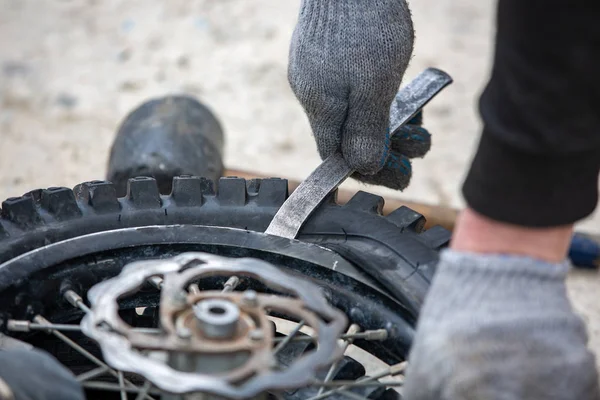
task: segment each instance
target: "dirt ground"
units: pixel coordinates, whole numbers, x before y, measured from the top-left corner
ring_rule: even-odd
[[[108,151],[118,123],[129,110],[151,97],[175,93],[192,94],[211,107],[223,123],[227,139],[225,162],[229,168],[247,169],[271,175],[302,179],[320,162],[306,119],[289,88],[286,77],[287,51],[300,0],[196,0],[46,0],[0,0],[0,198],[19,195],[33,188],[55,186],[73,186],[80,182],[104,177]],[[426,67],[433,66],[443,69],[454,77],[455,83],[428,106],[425,115],[427,127],[434,133],[434,146],[427,158],[415,162],[413,184],[402,194],[380,189],[366,188],[377,193],[423,202],[458,207],[463,205],[459,188],[477,141],[480,125],[476,110],[476,100],[489,70],[493,36],[494,0],[413,0],[411,4],[417,33],[416,51],[406,79],[413,77]],[[600,355],[600,306],[597,300],[600,284],[596,272],[573,274],[569,282],[570,292],[576,306],[588,321],[594,350]],[[600,212],[579,226],[584,230],[600,234]],[[348,181],[347,188],[365,188]]]

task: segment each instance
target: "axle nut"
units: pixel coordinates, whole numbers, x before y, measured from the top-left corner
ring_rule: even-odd
[[[235,333],[240,316],[240,309],[232,302],[220,299],[208,299],[198,302],[193,306],[194,314],[198,322],[199,327],[203,335],[208,338],[215,339],[225,339],[233,337]]]

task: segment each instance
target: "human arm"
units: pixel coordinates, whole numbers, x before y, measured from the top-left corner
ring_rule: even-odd
[[[583,321],[576,315],[567,297],[565,281],[569,265],[564,261],[575,221],[592,213],[598,201],[598,172],[600,165],[600,82],[594,74],[600,59],[600,6],[593,2],[579,0],[567,3],[555,1],[499,0],[496,54],[492,76],[481,98],[480,108],[484,126],[482,137],[463,189],[468,206],[458,219],[450,249],[443,253],[422,312],[407,374],[405,398],[409,400],[497,398],[508,399],[599,399],[600,393],[594,356],[587,348],[587,335]]]
[[[391,105],[412,55],[414,38],[411,15],[405,0],[303,0],[290,48],[288,75],[291,87],[307,114],[321,158],[325,159],[336,151],[340,151],[350,166],[357,171],[353,177],[364,182],[402,190],[408,185],[411,175],[411,158],[424,156],[430,147],[430,135],[420,124],[419,118],[404,128],[403,132],[389,139],[389,118]]]

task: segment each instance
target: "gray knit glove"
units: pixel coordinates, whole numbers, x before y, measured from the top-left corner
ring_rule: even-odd
[[[394,143],[386,142],[389,126],[390,107],[399,87],[413,51],[414,35],[410,12],[405,0],[302,0],[298,22],[291,41],[288,77],[293,90],[308,115],[320,155],[324,159],[339,149],[351,167],[357,171],[356,178],[369,183],[379,184],[398,189],[404,189],[410,177],[410,164],[407,158],[397,153],[394,159],[390,154],[395,152]],[[417,156],[422,156],[428,149],[428,143],[421,144]]]
[[[565,282],[569,264],[550,264],[524,257],[477,255],[448,251],[443,253],[433,282],[419,320],[416,338],[411,351],[404,390],[404,400],[453,400],[474,399],[531,400],[599,400],[600,394],[594,356],[587,348],[587,336],[584,323],[574,312],[567,297]]]

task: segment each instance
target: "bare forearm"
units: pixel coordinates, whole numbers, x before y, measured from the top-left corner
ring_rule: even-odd
[[[573,224],[554,227],[542,228],[534,228],[506,223],[497,221],[478,213],[471,208],[467,208],[459,216],[453,235],[451,247],[457,251],[481,254],[509,254],[529,257],[557,264],[565,259],[573,232]]]

